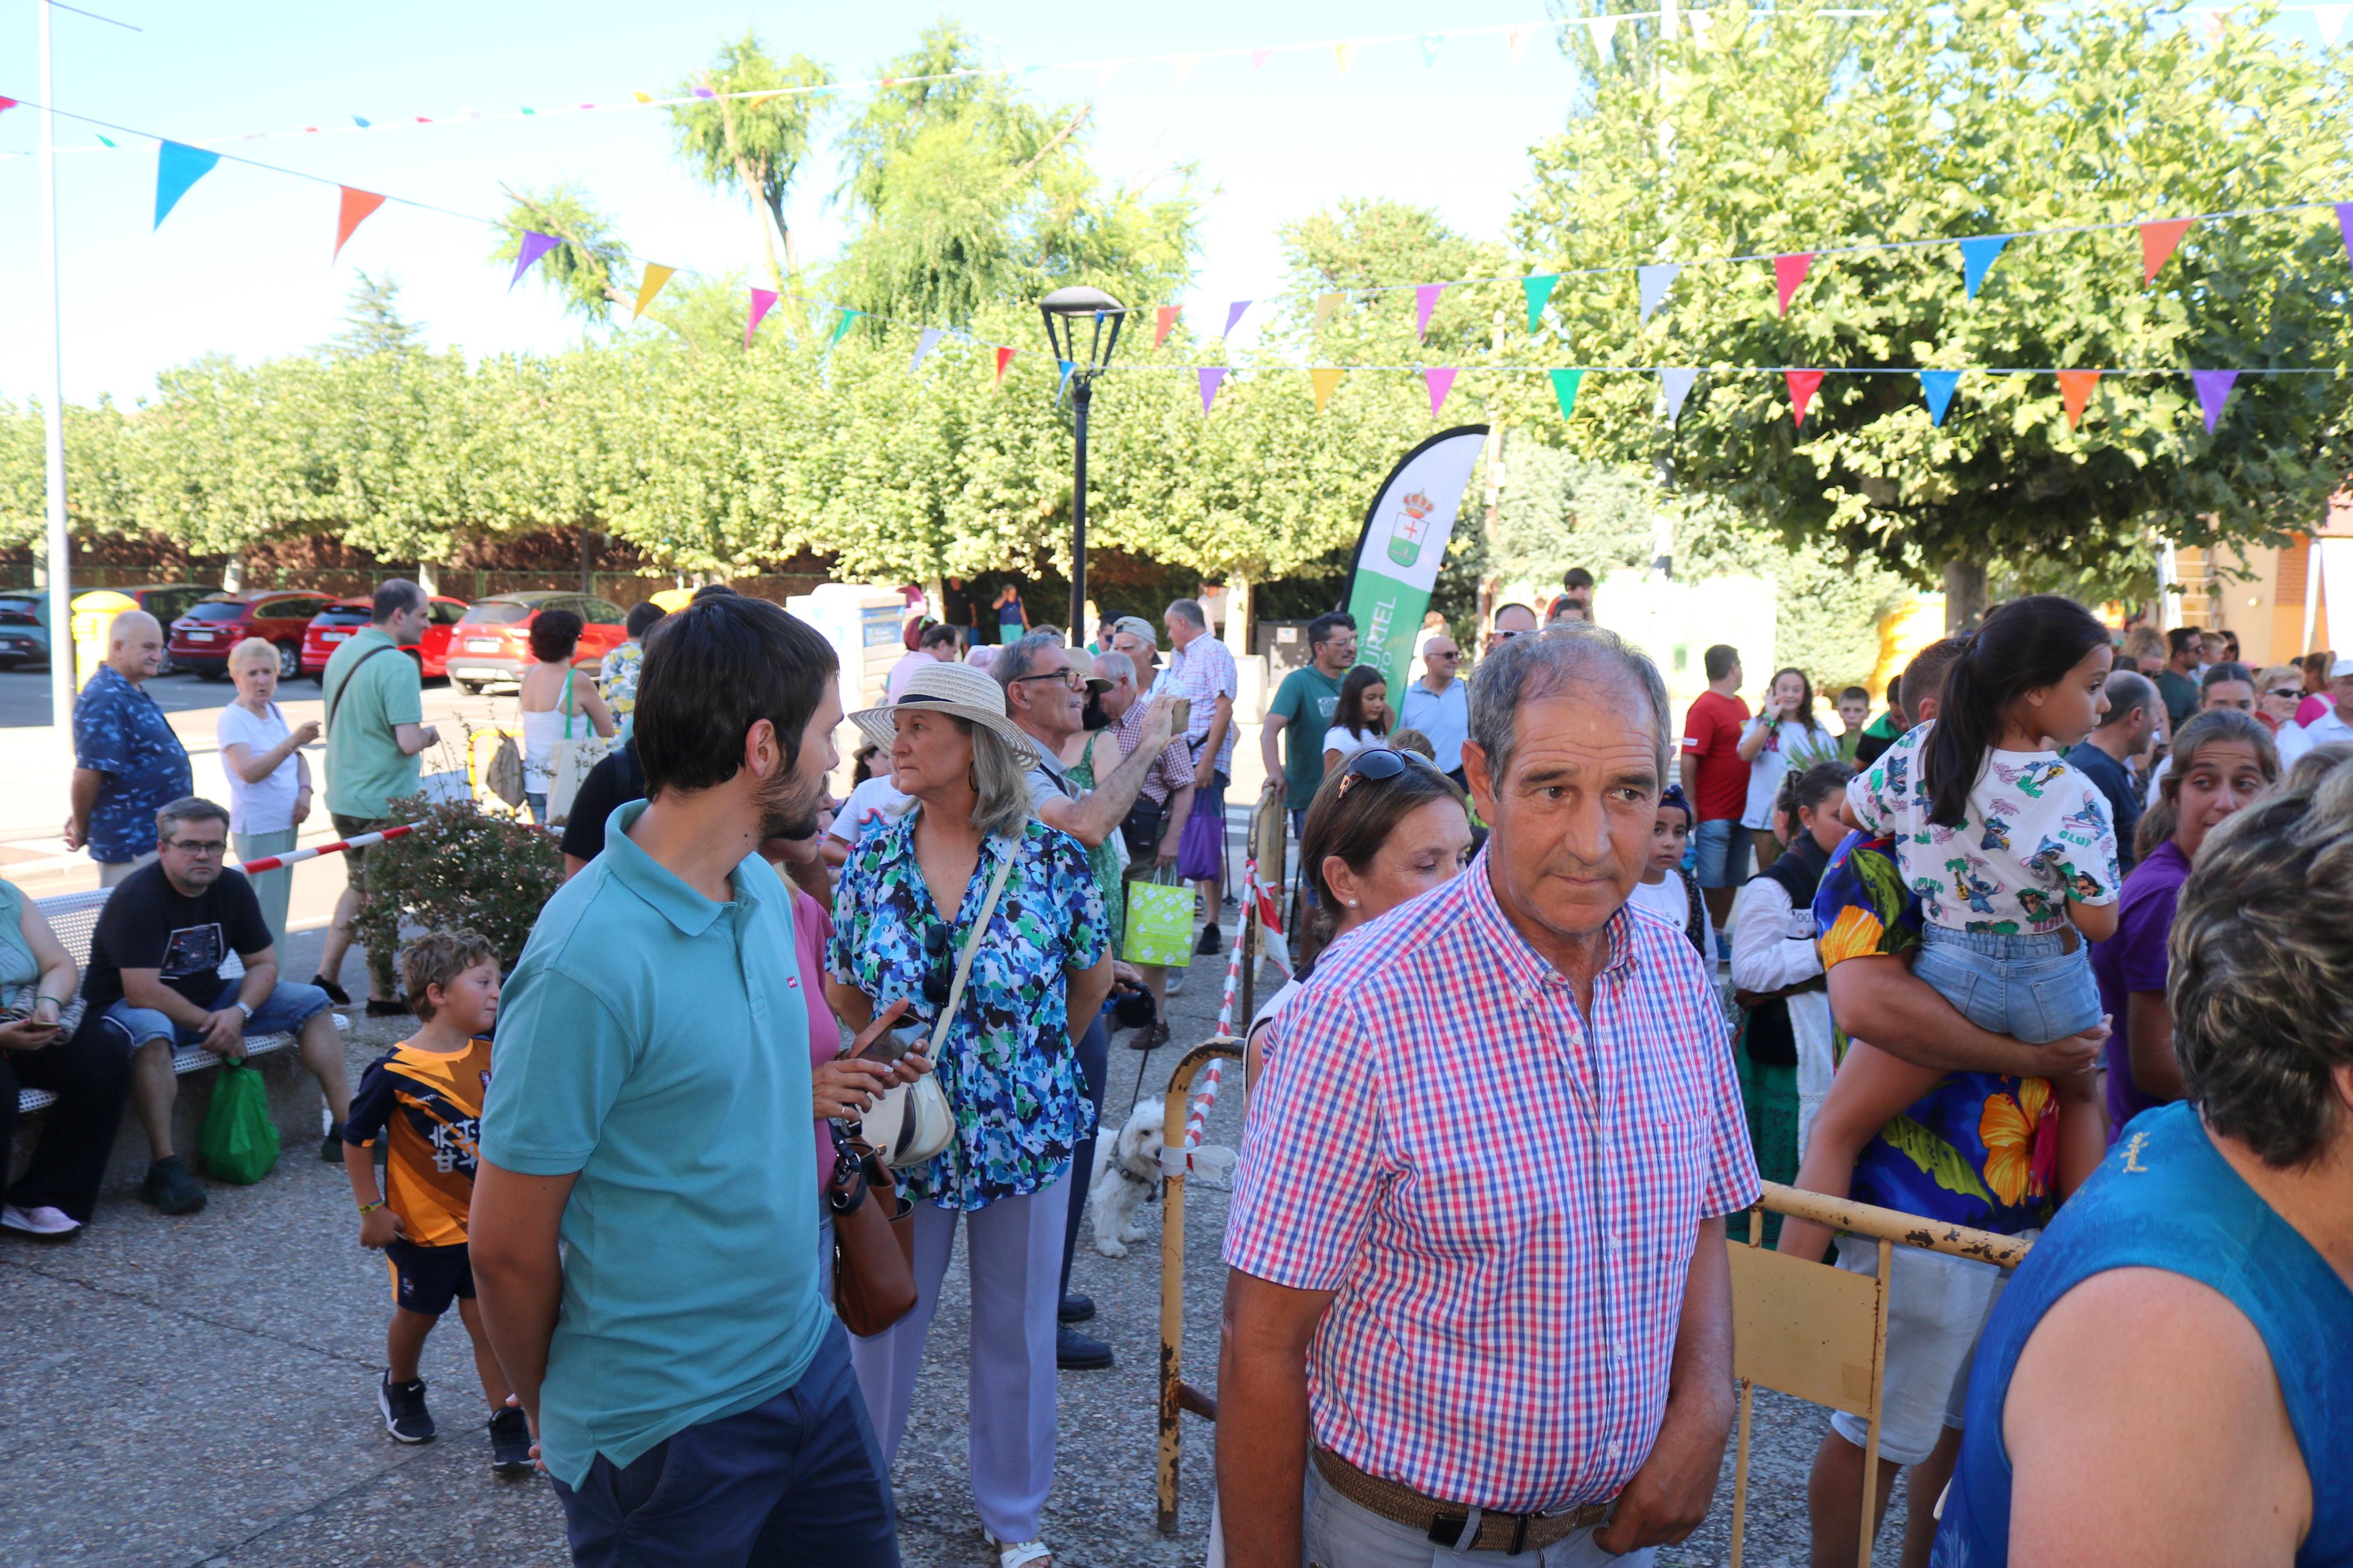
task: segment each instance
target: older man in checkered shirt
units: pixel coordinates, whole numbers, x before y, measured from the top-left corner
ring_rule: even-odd
[[[1708,1511],[1731,1416],[1731,1296],[1723,1218],[1758,1192],[1725,1022],[1700,960],[1674,928],[1626,902],[1643,868],[1673,732],[1662,685],[1653,666],[1607,630],[1566,624],[1493,650],[1472,682],[1465,769],[1491,839],[1464,876],[1369,924],[1335,950],[1271,1025],[1251,1103],[1224,1251],[1230,1266],[1220,1376],[1219,1489],[1228,1564],[1382,1568],[1391,1564],[1648,1563],[1653,1545],[1684,1540]]]

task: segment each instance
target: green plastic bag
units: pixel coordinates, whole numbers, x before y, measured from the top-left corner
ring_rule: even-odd
[[[1193,947],[1193,891],[1176,877],[1173,869],[1155,868],[1149,876],[1134,876],[1125,883],[1125,924],[1120,956],[1128,963],[1181,968],[1189,966]]]
[[[267,1087],[260,1074],[238,1060],[224,1059],[218,1068],[212,1098],[199,1131],[198,1150],[206,1175],[234,1184],[255,1184],[269,1173],[280,1152],[280,1136],[269,1113]]]

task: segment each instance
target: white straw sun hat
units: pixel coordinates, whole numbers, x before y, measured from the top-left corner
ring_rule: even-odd
[[[1018,765],[1026,770],[1039,765],[1040,758],[1037,742],[1019,729],[1007,716],[1004,689],[990,675],[964,664],[935,662],[919,669],[909,679],[896,704],[859,710],[849,717],[867,737],[888,751],[896,737],[895,714],[902,710],[944,712],[989,729],[1013,750]]]

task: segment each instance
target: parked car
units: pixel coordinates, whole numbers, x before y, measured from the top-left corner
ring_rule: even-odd
[[[174,659],[169,644],[169,630],[174,621],[197,603],[220,593],[216,585],[182,583],[131,586],[103,590],[130,598],[142,609],[154,617],[166,635],[166,647],[157,673],[165,676],[180,673],[185,667]]]
[[[9,668],[26,662],[46,665],[49,649],[47,593],[44,590],[0,590],[0,668]]]
[[[370,622],[373,613],[373,596],[357,596],[333,601],[311,620],[301,643],[301,669],[305,676],[322,678],[330,657],[343,642]],[[448,628],[454,626],[468,607],[464,600],[437,595],[428,599],[428,624],[420,644],[411,644],[403,648],[419,662],[421,674],[427,679],[445,676]],[[438,629],[442,635],[436,648],[434,634]]]
[[[216,594],[193,605],[171,623],[167,646],[173,662],[210,680],[227,678],[228,651],[248,637],[260,637],[278,647],[280,680],[290,680],[300,672],[303,636],[310,621],[331,603],[325,595],[305,590],[263,590],[240,594]]]
[[[447,635],[446,669],[451,681],[470,695],[491,683],[517,683],[533,662],[529,643],[530,625],[543,610],[562,609],[579,615],[585,626],[574,663],[593,665],[626,639],[625,613],[619,605],[594,596],[552,590],[495,595],[473,603]],[[436,628],[426,632],[428,658]]]

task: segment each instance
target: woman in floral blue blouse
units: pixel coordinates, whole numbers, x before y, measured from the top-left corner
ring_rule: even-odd
[[[1104,910],[1083,851],[1073,838],[1032,818],[1023,772],[1037,761],[1033,743],[1006,718],[1001,688],[984,673],[951,663],[917,671],[896,705],[853,715],[863,731],[890,747],[893,784],[916,805],[860,842],[839,876],[828,992],[837,1011],[856,1028],[894,1000],[909,1004],[903,1025],[930,1034],[948,1000],[957,961],[1000,866],[1012,863],[934,1068],[956,1121],[949,1148],[928,1163],[899,1173],[904,1191],[917,1199],[914,1240],[916,1309],[887,1332],[854,1342],[853,1359],[888,1459],[895,1460],[959,1215],[965,1216],[971,1287],[970,1465],[977,1512],[1008,1568],[1051,1562],[1037,1537],[1039,1517],[1053,1478],[1058,1284],[1067,1205],[1082,1200],[1071,1171],[1073,1150],[1093,1120],[1075,1058],[1070,1019],[1092,1019],[1112,983]]]

